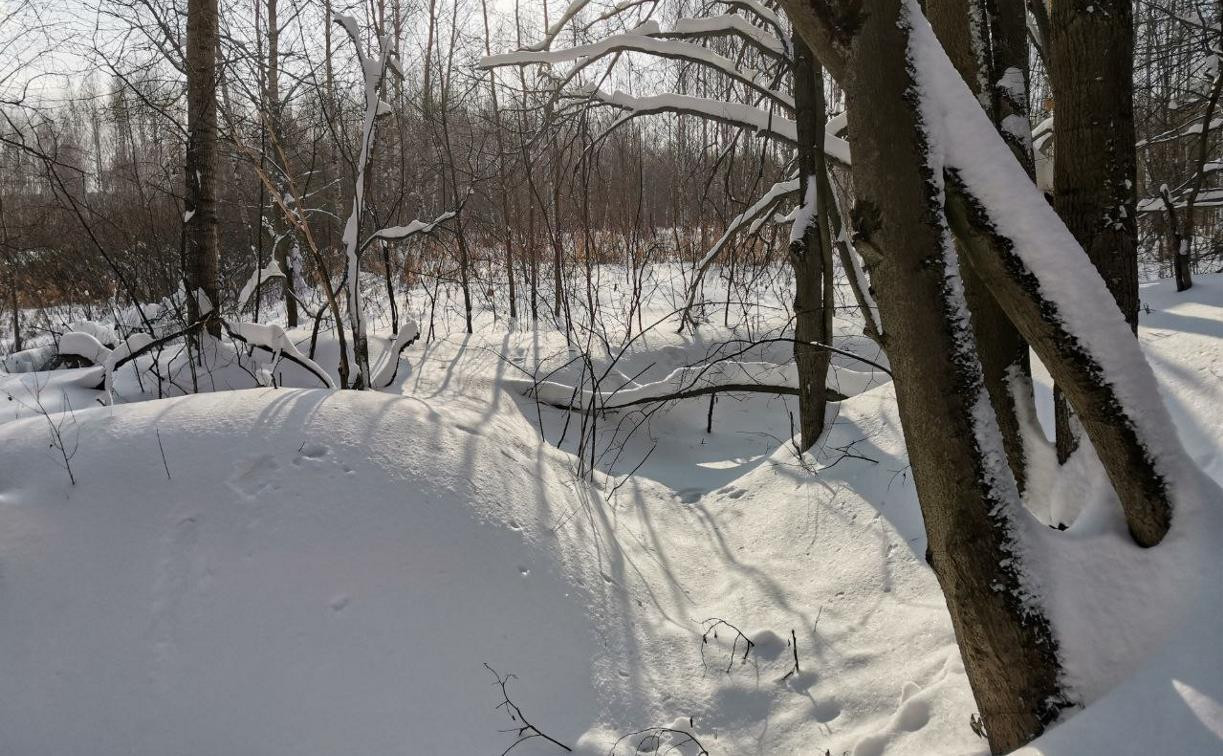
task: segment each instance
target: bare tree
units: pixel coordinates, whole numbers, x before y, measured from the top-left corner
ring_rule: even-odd
[[[186,184],[185,208],[188,306],[191,320],[198,320],[207,308],[216,308],[220,303],[215,174],[217,137],[216,54],[218,39],[218,17],[217,0],[188,0],[186,61],[188,98],[188,139],[184,177]],[[220,338],[220,324],[218,320],[209,324],[208,331],[213,337]]]

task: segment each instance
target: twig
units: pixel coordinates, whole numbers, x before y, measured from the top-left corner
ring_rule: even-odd
[[[172,479],[169,469],[163,444],[160,436],[159,429],[155,427],[155,432],[159,447],[163,464],[168,480]]]
[[[550,742],[567,752],[573,752],[571,748],[541,731],[527,720],[518,706],[512,702],[508,695],[507,686],[509,680],[516,677],[512,674],[508,674],[503,677],[485,661],[484,666],[494,677],[502,693],[502,702],[495,707],[503,710],[513,721],[518,723],[517,727],[506,732],[517,732],[517,739],[507,748],[503,751],[501,756],[507,754],[517,746],[531,738],[538,737]]]
[[[795,630],[791,629],[791,645],[793,654],[794,664],[793,668],[784,675],[782,679],[783,681],[793,675],[800,671],[797,647],[797,643]]]
[[[614,756],[621,743],[632,738],[641,737],[634,747],[633,754],[653,753],[658,754],[678,753],[683,754],[682,747],[692,745],[697,749],[692,756],[709,756],[709,752],[699,740],[691,733],[681,730],[664,727],[653,727],[624,735],[615,742],[607,756]],[[668,740],[664,744],[664,737]]]
[[[746,644],[740,662],[741,664],[746,663],[749,654],[755,643],[746,636],[739,628],[724,620],[716,617],[707,619],[700,624],[705,628],[701,638],[702,642],[701,651],[702,663],[705,664],[704,651],[710,635],[718,639],[718,628],[723,626],[735,632],[728,665],[725,671],[729,674],[733,666],[738,645],[741,640]]]

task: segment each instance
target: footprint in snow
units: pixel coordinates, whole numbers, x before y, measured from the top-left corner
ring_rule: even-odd
[[[707,493],[703,489],[689,488],[677,491],[675,495],[681,503],[690,504],[696,503]]]
[[[236,465],[235,474],[227,481],[227,485],[246,499],[253,499],[270,487],[274,485],[280,466],[272,455],[260,455],[240,462]]]
[[[312,442],[307,442],[302,445],[298,452],[298,457],[294,460],[294,464],[300,465],[303,460],[320,460],[328,455],[330,451],[328,447],[322,443]]]

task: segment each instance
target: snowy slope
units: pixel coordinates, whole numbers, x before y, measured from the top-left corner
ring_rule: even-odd
[[[472,337],[452,336],[405,352],[411,363],[387,393],[254,389],[99,408],[80,371],[0,377],[0,388],[29,404],[35,379],[50,410],[69,402],[77,411],[53,418],[75,451],[72,486],[43,416],[19,407],[0,415],[0,700],[0,753],[499,754],[515,741],[486,663],[515,677],[508,691],[532,723],[579,752],[606,754],[620,736],[660,725],[692,732],[711,753],[981,754],[987,748],[968,726],[974,707],[937,583],[923,561],[924,540],[890,386],[839,359],[838,382],[856,396],[835,406],[835,424],[817,452],[800,459],[786,443],[793,404],[766,394],[723,398],[714,407],[713,433],[705,434],[708,402],[692,400],[655,415],[624,443],[620,458],[599,457],[593,485],[574,477],[578,433],[564,415],[522,396],[518,369],[568,359],[559,334],[486,329]],[[1217,753],[1223,731],[1220,560],[1199,547],[1222,541],[1210,514],[1197,513],[1183,545],[1150,554],[1163,573],[1139,594],[1184,592],[1187,601],[1153,604],[1167,619],[1119,633],[1108,595],[1063,611],[1067,626],[1097,614],[1102,638],[1127,638],[1132,659],[1109,679],[1086,654],[1071,665],[1095,702],[1034,745],[1030,753]],[[1212,477],[1223,478],[1223,421],[1213,409],[1223,397],[1223,279],[1207,277],[1185,296],[1162,284],[1146,288],[1143,340],[1182,438]],[[702,354],[719,332],[698,337],[654,334],[619,366],[625,374],[661,377]],[[1086,462],[1051,490],[1051,496],[1106,499]],[[1104,517],[1069,530],[1062,545],[1114,543]],[[701,641],[708,618],[723,618],[756,642],[744,663],[742,641],[725,625]],[[516,755],[560,752],[538,737],[513,750]],[[1073,566],[1074,548],[1051,551],[1052,563]],[[632,753],[641,739],[628,738],[615,753]],[[782,345],[760,359],[785,359]]]

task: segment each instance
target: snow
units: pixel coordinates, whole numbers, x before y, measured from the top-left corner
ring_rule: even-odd
[[[611,35],[593,43],[566,48],[543,51],[520,51],[490,56],[483,59],[480,65],[488,68],[511,65],[548,64],[575,61],[582,61],[576,68],[580,68],[608,54],[623,51],[635,51],[661,57],[672,58],[698,63],[713,69],[732,79],[743,83],[780,104],[793,108],[793,97],[773,89],[758,79],[758,75],[742,70],[742,65],[701,45],[681,41],[656,38],[661,32],[656,22],[649,22],[630,33]]]
[[[92,334],[73,331],[65,334],[61,337],[58,350],[60,354],[78,356],[94,364],[103,364],[111,352],[109,348],[103,345]]]
[[[289,355],[320,377],[330,387],[334,387],[335,383],[327,372],[313,360],[300,351],[281,326],[273,323],[267,324],[250,322],[226,323],[227,328],[234,334],[252,346],[266,349],[274,354],[273,370],[281,355]]]
[[[791,144],[797,143],[797,133],[794,121],[760,108],[744,104],[671,93],[648,96],[636,96],[617,90],[610,94],[600,90],[595,95],[601,102],[630,111],[606,131],[611,131],[621,123],[635,117],[662,112],[674,112],[695,114],[747,128]],[[828,157],[843,164],[850,164],[850,145],[830,130],[825,133],[824,149]]]
[[[714,34],[736,34],[750,40],[752,44],[778,57],[787,57],[790,53],[784,41],[752,24],[742,16],[731,14],[677,19],[670,29],[659,32],[663,36],[706,36]]]
[[[457,211],[452,210],[444,212],[431,221],[414,220],[403,226],[386,227],[378,230],[372,235],[371,239],[394,240],[402,240],[418,234],[428,234],[433,232],[440,224],[457,216]]]
[[[406,350],[406,362],[386,393],[254,387],[247,372],[221,369],[226,344],[217,345],[217,393],[144,401],[131,369],[115,371],[115,406],[97,407],[96,369],[0,376],[0,638],[0,753],[501,754],[514,740],[486,663],[511,679],[508,692],[534,724],[581,754],[607,754],[620,736],[654,726],[679,726],[716,753],[984,754],[987,746],[968,726],[973,703],[937,582],[923,560],[925,544],[891,384],[847,357],[833,355],[839,380],[862,382],[849,400],[831,405],[832,429],[812,453],[798,458],[789,442],[794,399],[763,394],[719,397],[708,434],[706,399],[600,422],[598,450],[618,438],[619,459],[599,453],[592,482],[575,477],[579,415],[537,405],[521,393],[523,371],[572,387],[581,375],[558,331],[498,328],[484,315],[472,336],[456,332]],[[1223,615],[1223,531],[1214,507],[1181,510],[1166,543],[1142,552],[1124,541],[1103,473],[1085,459],[1048,473],[1050,496],[1087,499],[1077,522],[1038,545],[1055,571],[1055,619],[1079,638],[1066,646],[1078,685],[1091,686],[1091,704],[1028,748],[1028,754],[1137,753],[1215,754],[1223,726],[1223,655],[1216,638]],[[1223,381],[1223,276],[1202,276],[1185,296],[1166,282],[1145,288],[1141,338],[1180,436],[1206,474],[1223,479]],[[707,359],[734,333],[711,324],[690,336],[655,328],[618,358],[609,385],[660,386],[683,366]],[[48,443],[47,420],[22,406],[37,391],[54,415],[77,441],[72,484]],[[724,617],[756,642],[745,663],[730,660],[733,632],[701,644],[702,620]],[[751,375],[789,370],[790,343],[776,343],[741,357]],[[876,359],[858,324],[837,317],[837,345]],[[559,753],[537,738],[512,753]],[[262,343],[279,343],[278,333],[241,328]],[[319,364],[333,364],[335,343],[320,344]],[[671,311],[666,296],[654,297],[649,316]],[[278,385],[313,385],[301,369]],[[800,671],[792,671],[791,629],[796,634]],[[636,421],[645,425],[630,438],[616,433]],[[290,345],[309,332],[282,332]],[[762,314],[780,304],[764,296]]]
[[[1058,316],[1108,378],[1137,434],[1178,504],[1207,491],[1195,491],[1197,474],[1187,459],[1160,397],[1154,376],[1109,290],[1079,245],[1038,190],[1032,184],[956,72],[915,3],[907,0],[905,7],[911,19],[910,52],[918,78],[924,116],[931,129],[932,148],[947,167],[955,170],[981,203],[999,232],[1015,241],[1015,252],[1034,276],[1044,298],[1055,305]]]
[[[262,283],[273,278],[284,278],[285,274],[277,261],[273,259],[261,270],[255,270],[245,284],[238,296],[238,311],[242,310],[256,290]]]
[[[417,322],[409,320],[402,325],[392,341],[384,351],[372,373],[371,385],[376,388],[385,388],[393,381],[397,373],[400,354],[404,348],[414,342],[421,335]]]

